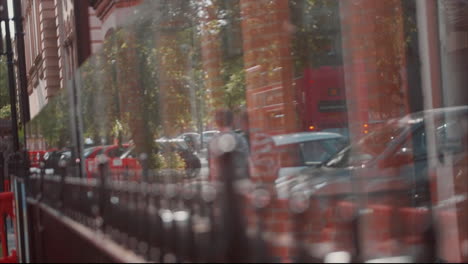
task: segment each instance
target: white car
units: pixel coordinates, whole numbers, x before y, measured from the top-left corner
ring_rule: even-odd
[[[345,146],[345,137],[337,133],[323,132],[304,132],[302,133],[298,133],[274,136],[272,138],[276,148],[273,152],[282,152],[287,151],[288,155],[292,155],[291,161],[286,162],[286,166],[282,166],[279,170],[278,174],[278,178],[282,178],[296,173],[307,167],[319,165],[330,158],[343,147]]]
[[[202,133],[202,140],[204,145],[207,146],[209,143],[213,138],[215,136],[220,133],[220,131],[214,130],[210,131],[206,131]]]
[[[310,167],[314,167],[319,165],[331,158],[335,154],[347,145],[347,139],[340,134],[328,132],[306,132],[302,133],[298,133],[274,136],[272,138],[274,148],[270,151],[276,154],[281,162],[277,171],[277,177],[275,184],[279,198],[287,198],[289,195],[288,189],[289,179],[304,169]]]

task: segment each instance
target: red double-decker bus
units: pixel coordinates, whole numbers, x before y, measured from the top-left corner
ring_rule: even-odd
[[[318,68],[307,68],[304,70],[303,77],[297,80],[298,90],[298,97],[300,115],[302,118],[303,129],[310,131],[335,131],[343,134],[347,134],[348,121],[343,68],[340,66],[323,66]]]

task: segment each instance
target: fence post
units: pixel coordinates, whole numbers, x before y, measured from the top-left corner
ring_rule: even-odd
[[[271,206],[272,194],[265,188],[257,188],[254,192],[251,199],[255,208],[257,219],[256,223],[257,227],[256,234],[256,242],[255,248],[256,252],[253,252],[252,256],[254,262],[259,263],[269,263],[274,262],[270,254],[267,243],[263,237],[263,233],[265,232],[266,228],[266,223],[268,220],[268,206]]]
[[[5,176],[5,170],[4,163],[5,161],[3,152],[0,152],[0,186],[0,191],[3,192],[6,190],[6,186],[5,181],[6,177]]]
[[[105,231],[105,226],[104,217],[106,208],[109,201],[109,195],[107,183],[108,179],[108,159],[103,155],[98,156],[98,167],[99,171],[98,190],[99,196],[98,204],[98,208],[96,216],[97,223],[97,227],[103,232]]]
[[[221,230],[224,243],[223,251],[225,254],[223,261],[232,262],[249,262],[249,245],[246,232],[247,227],[244,223],[242,216],[242,204],[240,196],[236,192],[236,180],[240,178],[236,173],[237,169],[235,159],[240,157],[235,155],[235,148],[239,142],[237,140],[232,134],[226,134],[219,139],[225,143],[234,143],[228,145],[233,147],[223,149],[224,153],[220,157],[220,164],[218,164],[221,173],[222,187],[223,191],[221,197],[221,206],[224,218],[222,222],[225,226]]]

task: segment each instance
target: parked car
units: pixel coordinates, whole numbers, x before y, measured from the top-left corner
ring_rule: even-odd
[[[387,255],[389,251],[402,252],[416,262],[431,259],[432,240],[426,238],[433,236],[433,230],[437,231],[441,259],[450,260],[459,260],[459,250],[468,239],[468,228],[465,222],[468,215],[468,173],[468,107],[455,107],[453,108],[437,109],[409,115],[403,118],[390,121],[380,128],[347,146],[326,161],[314,167],[304,169],[295,175],[288,177],[277,183],[276,188],[279,194],[293,201],[307,202],[306,206],[313,211],[314,219],[321,219],[305,227],[310,232],[324,238],[320,243],[339,247],[341,251],[352,252],[356,250],[354,241],[348,237],[359,236],[364,245],[365,254],[370,253],[369,258],[377,258]],[[323,252],[316,248],[310,252],[316,257],[321,257]],[[399,250],[391,241],[402,241]]]
[[[45,153],[43,158],[44,160],[44,168],[47,172],[52,174],[57,172],[58,171],[59,171],[61,161],[69,162],[71,158],[71,152],[72,151],[67,148],[59,150],[51,150]]]
[[[202,138],[203,136],[202,142],[205,147],[207,147],[209,143],[213,138],[215,136],[221,132],[216,130],[212,130],[210,131],[206,131],[202,133]]]
[[[193,151],[197,152],[200,151],[202,143],[201,140],[201,135],[197,133],[193,132],[189,132],[187,133],[183,133],[176,138],[185,140],[185,141],[189,147],[193,149]]]
[[[282,167],[278,174],[279,178],[301,170],[309,166],[314,166],[323,162],[328,159],[339,150],[342,148],[346,141],[344,137],[337,133],[317,132],[306,132],[302,133],[298,133],[275,136],[272,137],[274,144],[277,149],[272,152],[283,152],[281,151],[289,147],[289,153],[293,152],[295,154],[296,158],[291,161],[290,167]]]
[[[347,146],[326,161],[313,167],[304,169],[295,175],[278,183],[277,188],[281,188],[284,192],[286,187],[289,193],[304,192],[310,195],[326,189],[330,191],[345,191],[354,192],[356,188],[361,189],[365,186],[353,184],[354,180],[363,177],[367,179],[365,184],[373,184],[368,191],[386,182],[397,180],[402,188],[406,188],[411,195],[413,205],[427,206],[431,201],[429,195],[429,174],[434,173],[429,170],[429,159],[443,159],[445,151],[452,153],[455,164],[467,154],[466,143],[462,144],[462,139],[467,133],[466,128],[459,128],[460,122],[468,118],[468,107],[457,107],[453,108],[437,109],[409,115],[401,119],[389,121],[386,125],[364,137],[359,141]],[[428,150],[426,120],[436,120],[435,133],[437,147],[436,157],[432,157]],[[335,188],[340,184],[340,188]]]
[[[195,170],[201,169],[201,163],[200,159],[194,152],[192,148],[188,145],[186,141],[180,141],[182,140],[177,140],[157,141],[160,152],[163,156],[172,152],[177,153],[184,161],[185,165],[185,169],[192,172]]]
[[[83,155],[85,160],[85,164],[86,176],[91,177],[93,173],[97,173],[98,165],[97,157],[100,155],[104,155],[110,159],[114,159],[120,157],[124,152],[128,150],[130,144],[123,144],[122,146],[116,145],[112,145],[98,146],[92,147],[85,149]]]
[[[184,139],[160,139],[156,141],[159,153],[166,157],[170,152],[177,153],[182,158],[185,164],[185,171],[189,177],[193,177],[197,176],[201,168],[201,162],[199,158],[187,144]],[[131,179],[136,180],[141,177],[142,169],[138,155],[135,151],[135,146],[132,146],[119,157],[110,159],[110,170],[113,175],[127,175]]]
[[[308,167],[315,166],[325,161],[341,149],[347,144],[347,139],[341,135],[336,133],[320,132],[305,132],[301,133],[295,133],[275,136],[261,135],[255,135],[252,147],[252,164],[255,169],[261,170],[263,174],[273,178],[278,183],[284,181],[284,179],[289,177]]]
[[[28,154],[29,156],[30,168],[38,168],[40,167],[40,163],[44,161],[44,156],[46,152],[47,151],[29,151]]]

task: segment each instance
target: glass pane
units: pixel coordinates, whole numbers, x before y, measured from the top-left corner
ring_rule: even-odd
[[[171,260],[192,261],[312,262],[401,260],[417,262],[448,261],[462,262],[468,260],[466,249],[468,230],[465,225],[467,214],[467,88],[467,0],[420,1],[416,0],[147,0],[133,6],[115,5],[121,16],[101,16],[103,42],[101,48],[75,70],[57,96],[51,97],[45,107],[28,125],[28,143],[39,139],[40,145],[28,144],[30,151],[44,151],[45,168],[52,168],[51,174],[63,173],[70,182],[81,180],[91,186],[104,186],[110,197],[104,201],[110,211],[93,216],[93,205],[73,208],[71,217],[82,214],[73,211],[89,209],[87,217],[103,224],[103,231],[118,243],[137,252],[149,261]],[[91,203],[97,191],[93,189],[80,198]],[[107,1],[93,1],[96,8]]]

